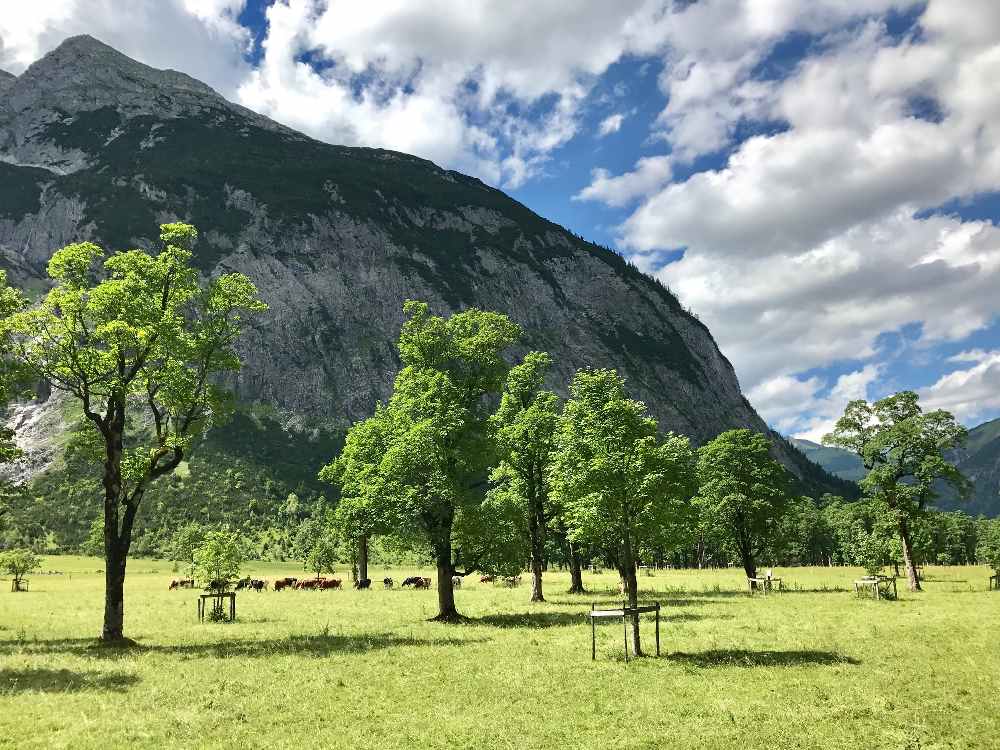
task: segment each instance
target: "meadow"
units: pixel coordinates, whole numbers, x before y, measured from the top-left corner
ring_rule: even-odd
[[[375,590],[240,592],[237,623],[198,623],[194,591],[167,591],[172,574],[169,562],[132,560],[127,580],[126,631],[141,647],[123,650],[96,647],[103,601],[102,561],[92,558],[52,556],[44,567],[62,574],[35,574],[28,593],[9,593],[9,581],[0,583],[0,748],[211,747],[244,748],[601,748],[979,748],[1000,747],[1000,593],[986,591],[987,573],[984,567],[928,567],[924,593],[901,592],[899,601],[857,600],[851,583],[861,572],[850,568],[793,568],[777,570],[789,589],[781,595],[747,597],[741,570],[663,571],[640,577],[641,599],[662,602],[662,657],[623,661],[621,623],[598,626],[598,659],[591,662],[588,608],[618,600],[615,574],[585,575],[588,595],[567,596],[568,573],[546,574],[547,604],[528,604],[528,585],[511,590],[469,580],[455,596],[467,623],[455,626],[426,622],[436,611],[436,591],[381,590],[380,579],[389,574],[398,581],[417,570],[374,568]],[[262,564],[248,569],[255,576],[297,575],[296,565]],[[653,653],[653,625],[644,622],[644,647]]]

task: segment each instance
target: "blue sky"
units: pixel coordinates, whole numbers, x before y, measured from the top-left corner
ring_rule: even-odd
[[[111,3],[71,0],[42,4],[16,1],[0,20],[0,66],[17,73],[69,34],[87,32],[154,66],[178,68],[206,81],[235,101],[329,142],[387,147],[420,155],[497,185],[539,213],[600,244],[611,246],[665,282],[709,325],[755,406],[781,431],[816,438],[828,428],[849,398],[876,398],[903,388],[917,389],[928,405],[950,409],[969,425],[1000,416],[1000,294],[995,293],[1000,252],[1000,4],[991,0],[788,0],[766,3],[749,0],[579,0],[570,12],[561,0],[501,4],[444,0],[327,3],[311,0],[136,0],[129,15],[116,12]]]

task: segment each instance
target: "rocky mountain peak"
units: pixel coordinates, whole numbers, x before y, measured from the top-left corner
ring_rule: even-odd
[[[69,174],[94,163],[101,146],[114,137],[126,121],[142,116],[166,120],[184,117],[211,118],[235,113],[260,127],[285,130],[270,120],[229,102],[207,85],[181,72],[154,68],[132,59],[88,34],[69,38],[33,64],[19,78],[0,78],[0,90],[7,94],[0,103],[0,161],[44,168],[59,174]],[[88,143],[64,137],[70,126],[79,134],[81,121],[97,136]]]

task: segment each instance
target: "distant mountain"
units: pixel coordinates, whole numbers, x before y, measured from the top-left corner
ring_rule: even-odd
[[[943,510],[960,509],[972,515],[1000,516],[1000,418],[970,429],[966,445],[950,457],[973,484],[972,495],[963,502],[951,491],[944,489],[935,505]],[[790,438],[789,442],[814,462],[835,476],[855,482],[863,478],[866,472],[857,456],[842,449],[823,446],[808,440]]]
[[[805,454],[808,459],[820,465],[828,472],[843,479],[854,482],[860,481],[866,473],[860,459],[855,455],[842,449],[824,446],[808,440],[794,438],[790,438],[789,442]]]

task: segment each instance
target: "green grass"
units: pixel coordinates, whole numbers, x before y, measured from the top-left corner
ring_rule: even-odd
[[[901,593],[899,602],[858,601],[846,590],[860,571],[842,568],[781,570],[791,592],[750,599],[740,592],[740,571],[668,571],[640,579],[644,597],[664,603],[663,656],[622,663],[621,625],[600,626],[597,662],[590,661],[590,633],[584,615],[591,602],[617,599],[614,575],[586,576],[593,594],[570,598],[566,574],[548,574],[549,604],[530,605],[527,586],[512,590],[469,582],[456,596],[469,624],[451,626],[425,622],[435,611],[434,591],[239,593],[236,624],[198,624],[193,591],[169,592],[170,565],[154,561],[134,561],[128,579],[126,630],[142,647],[122,652],[94,647],[92,637],[99,631],[103,581],[97,559],[50,556],[45,564],[63,575],[34,575],[29,593],[0,592],[0,747],[33,748],[197,747],[340,748],[664,748],[977,748],[1000,747],[1000,594],[986,592],[985,568],[928,568],[924,594]],[[267,565],[251,571],[268,577],[295,572],[294,566]],[[645,646],[653,650],[652,623],[644,626]],[[410,571],[392,569],[397,582]]]

